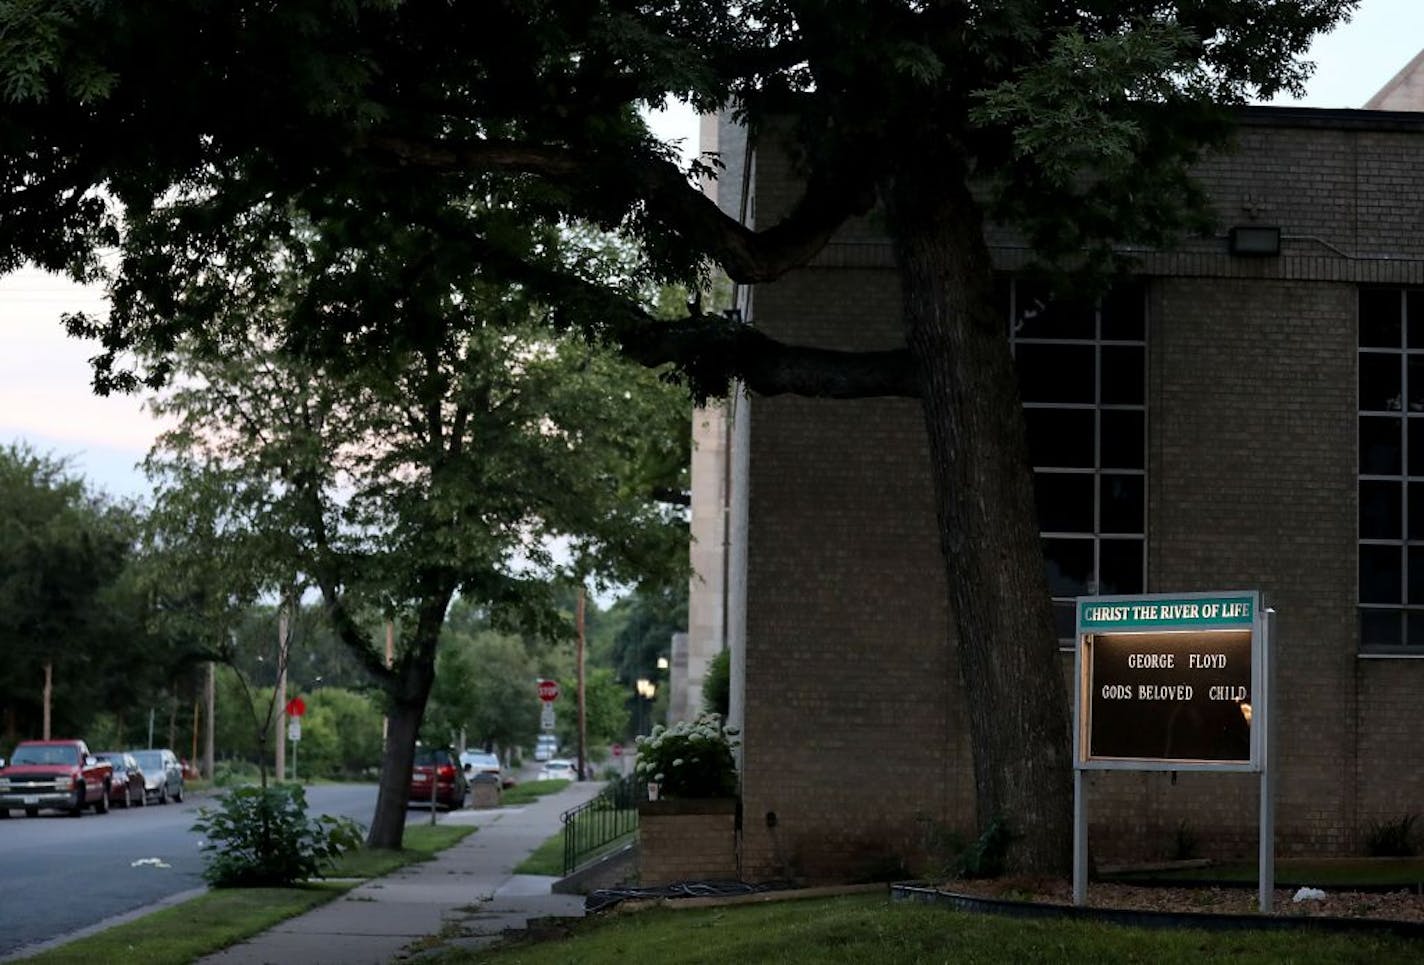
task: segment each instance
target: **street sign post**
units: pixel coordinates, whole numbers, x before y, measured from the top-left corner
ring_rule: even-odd
[[[542,679],[538,681],[537,688],[539,699],[543,702],[547,704],[551,703],[559,698],[560,689],[557,681],[549,679]]]
[[[297,780],[297,744],[301,738],[301,718],[305,715],[306,705],[301,696],[295,696],[286,702],[284,710],[288,719],[288,738],[292,743],[292,781]]]
[[[551,733],[555,730],[555,712],[552,703],[545,703],[542,707],[540,721],[540,725],[542,732]]]

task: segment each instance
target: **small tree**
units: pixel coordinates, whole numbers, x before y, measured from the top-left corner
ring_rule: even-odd
[[[550,581],[600,566],[616,577],[668,566],[684,533],[678,518],[638,491],[634,472],[647,441],[683,428],[684,407],[676,390],[586,344],[559,338],[502,295],[470,278],[419,275],[432,303],[415,310],[410,344],[402,351],[337,366],[313,363],[265,337],[259,321],[291,307],[281,293],[296,280],[254,267],[224,306],[219,326],[248,325],[245,347],[192,340],[175,356],[184,379],[154,405],[179,421],[149,462],[166,498],[194,499],[240,543],[264,546],[267,578],[301,572],[320,590],[334,629],[384,693],[390,727],[370,844],[399,847],[414,747],[432,687],[446,612],[458,592],[534,633],[568,633],[551,606]],[[526,323],[486,329],[439,315],[437,309],[462,319],[472,312],[525,313]],[[394,613],[401,628],[393,666],[387,667],[376,630],[381,612]],[[571,555],[556,557],[553,538],[562,537]]]
[[[703,710],[707,713],[717,714],[725,719],[729,711],[730,701],[730,651],[725,649],[718,652],[708,664],[702,687]]]
[[[238,787],[223,794],[216,807],[202,807],[192,830],[203,834],[206,860],[203,876],[213,887],[281,887],[322,875],[324,868],[340,855],[361,845],[361,829],[349,818],[327,815],[309,818],[303,789],[298,784]]]

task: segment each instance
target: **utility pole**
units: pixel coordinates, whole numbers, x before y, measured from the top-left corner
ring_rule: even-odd
[[[278,782],[286,780],[285,754],[287,719],[285,710],[287,701],[286,692],[286,677],[289,649],[289,635],[291,619],[290,606],[290,597],[286,597],[279,609],[278,628],[279,641],[276,693],[275,700],[276,704],[275,763],[274,770]]]
[[[202,771],[204,777],[210,781],[214,778],[215,770],[215,662],[208,662],[205,684],[206,726],[204,740]]]
[[[579,781],[586,780],[586,702],[585,673],[585,590],[581,587],[579,591],[577,603],[577,723],[578,740],[577,755],[577,772]]]
[[[51,715],[53,682],[52,661],[46,660],[44,666],[43,713],[42,732],[44,740],[51,740]]]
[[[393,617],[388,617],[386,621],[385,650],[385,665],[388,670],[393,666],[394,633],[394,624]],[[388,738],[389,718],[383,714],[382,735],[382,744],[383,754]]]

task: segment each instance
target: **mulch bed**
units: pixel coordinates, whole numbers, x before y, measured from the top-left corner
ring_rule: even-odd
[[[1256,914],[1257,888],[1209,886],[1187,887],[1162,887],[1090,882],[1087,891],[1087,906],[1093,908],[1169,913]],[[1424,923],[1424,896],[1405,890],[1390,892],[1362,892],[1326,889],[1324,899],[1293,900],[1298,889],[1275,889],[1273,915],[1360,918]],[[1009,877],[996,879],[949,881],[936,886],[941,890],[974,897],[1072,906],[1072,882],[1056,879]]]

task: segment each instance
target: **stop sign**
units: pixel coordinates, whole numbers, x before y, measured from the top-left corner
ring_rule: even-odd
[[[613,743],[610,748],[612,756],[616,758],[622,756],[623,748],[620,743]]]
[[[556,680],[542,679],[538,681],[538,695],[540,700],[547,703],[551,703],[559,697],[559,686]]]
[[[304,700],[299,696],[295,696],[287,702],[285,708],[286,716],[298,718],[304,715],[306,707]]]

